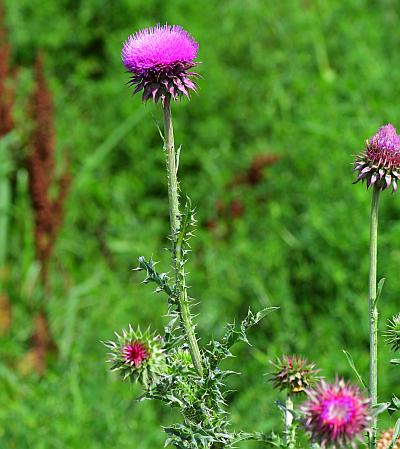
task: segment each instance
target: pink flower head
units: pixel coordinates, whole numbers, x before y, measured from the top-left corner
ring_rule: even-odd
[[[121,54],[123,64],[132,75],[130,84],[135,87],[135,94],[143,89],[143,101],[151,99],[156,102],[160,99],[164,102],[166,97],[170,96],[175,100],[182,95],[189,97],[189,89],[196,90],[196,84],[189,78],[198,74],[187,71],[195,65],[198,49],[198,44],[189,33],[179,26],[158,25],[151,28],[144,29],[128,37],[123,46]]]
[[[398,182],[400,178],[400,136],[398,135],[394,126],[390,124],[381,127],[378,131],[366,144],[366,150],[358,155],[355,162],[355,166],[354,170],[359,172],[355,182],[367,180],[367,186],[374,185],[383,190],[391,186],[394,192],[398,190]]]
[[[141,363],[145,361],[150,357],[150,353],[145,345],[138,341],[133,342],[128,344],[122,349],[122,354],[125,360],[125,363],[136,367],[140,365]]]
[[[308,399],[301,408],[305,416],[303,423],[304,427],[311,435],[312,439],[320,444],[323,448],[327,446],[338,447],[347,447],[350,445],[354,448],[356,440],[360,438],[363,432],[367,430],[370,419],[370,401],[364,398],[357,386],[346,383],[342,380],[336,380],[335,384],[328,384],[323,381],[313,389],[306,391]]]

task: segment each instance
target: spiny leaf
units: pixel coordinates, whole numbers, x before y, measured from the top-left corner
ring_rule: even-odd
[[[142,283],[148,283],[152,282],[158,285],[156,292],[164,291],[169,297],[173,297],[173,292],[168,282],[169,281],[169,277],[167,273],[158,273],[155,267],[156,263],[151,258],[147,261],[143,256],[140,256],[138,260],[140,265],[132,271],[146,271],[146,277]]]

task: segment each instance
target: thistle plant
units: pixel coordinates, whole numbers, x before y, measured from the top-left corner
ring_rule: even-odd
[[[179,448],[208,449],[231,448],[238,442],[245,439],[268,441],[270,437],[257,433],[235,432],[231,430],[226,402],[225,379],[235,373],[221,369],[220,364],[224,359],[232,356],[231,347],[238,341],[248,342],[246,334],[247,330],[276,308],[270,307],[254,313],[250,310],[238,327],[235,323],[228,324],[223,338],[219,341],[213,339],[200,349],[196,335],[187,278],[186,264],[190,250],[190,242],[196,221],[190,199],[186,197],[184,207],[180,203],[180,189],[178,178],[180,150],[175,147],[172,117],[172,104],[196,91],[197,87],[194,81],[199,75],[191,70],[197,65],[198,44],[188,32],[178,26],[159,25],[132,34],[124,44],[122,50],[122,61],[130,76],[130,84],[136,93],[142,92],[142,101],[161,104],[164,126],[163,138],[166,161],[170,229],[172,273],[158,272],[154,260],[140,257],[137,270],[145,273],[144,283],[156,284],[156,292],[166,294],[169,320],[165,327],[163,335],[159,336],[149,332],[143,333],[130,327],[120,335],[116,333],[116,340],[105,343],[110,351],[111,369],[120,373],[124,379],[129,379],[142,385],[144,390],[142,398],[159,400],[171,407],[179,407],[183,422],[163,428],[167,434],[166,444]]]
[[[211,449],[234,448],[241,440],[257,440],[274,447],[292,449],[297,447],[296,430],[300,425],[310,438],[310,448],[355,446],[356,442],[372,423],[371,399],[367,399],[357,387],[338,379],[334,384],[322,382],[315,365],[301,358],[284,356],[272,363],[275,372],[269,374],[275,388],[286,393],[285,404],[277,403],[284,414],[285,433],[283,439],[276,433],[266,434],[231,430],[225,387],[226,377],[237,373],[221,369],[221,362],[232,355],[231,349],[238,340],[248,344],[247,331],[277,307],[269,307],[255,313],[250,309],[239,325],[229,323],[221,340],[212,339],[200,348],[191,307],[186,267],[195,223],[195,214],[190,199],[186,197],[183,207],[180,203],[181,193],[178,177],[180,150],[175,147],[172,114],[172,104],[198,90],[194,80],[200,76],[192,70],[197,64],[198,44],[188,32],[178,26],[159,25],[132,34],[124,44],[122,50],[122,61],[130,76],[129,84],[134,88],[134,94],[141,92],[143,101],[162,105],[164,131],[159,130],[163,140],[166,164],[171,249],[171,272],[158,271],[156,262],[141,256],[136,271],[145,272],[143,284],[155,284],[155,291],[166,296],[168,321],[161,336],[148,330],[143,333],[129,325],[128,330],[116,335],[116,339],[105,343],[109,350],[111,370],[119,373],[125,379],[140,383],[143,388],[142,399],[155,399],[180,410],[182,421],[164,428],[167,435],[166,444],[181,449]],[[362,172],[357,180],[366,178],[369,185],[375,184],[375,193],[391,184],[395,191],[397,175],[390,164],[382,173],[369,160],[368,152],[360,156],[356,169]],[[373,202],[371,242],[375,242],[371,255],[375,255],[375,266],[372,262],[370,286],[372,311],[376,305],[376,242],[377,192]],[[372,139],[371,154],[376,155],[376,147],[387,145],[387,136],[392,137],[390,128]],[[293,397],[307,395],[307,399],[299,409],[295,410]],[[378,171],[376,177],[366,175],[372,170]]]
[[[380,192],[392,186],[392,192],[397,192],[400,175],[400,138],[393,125],[389,124],[381,127],[373,137],[366,141],[366,149],[356,157],[354,170],[358,173],[355,183],[361,181],[366,183],[368,189],[372,185],[372,198],[370,220],[370,244],[369,257],[370,261],[369,272],[369,317],[370,339],[370,364],[369,389],[372,408],[378,407],[378,309],[377,304],[383,283],[383,279],[377,287],[377,254],[378,232],[378,205]],[[376,449],[377,429],[377,415],[374,415],[371,424],[371,429],[369,433],[369,449]],[[396,329],[399,325],[393,322],[389,334],[390,343],[396,348]]]

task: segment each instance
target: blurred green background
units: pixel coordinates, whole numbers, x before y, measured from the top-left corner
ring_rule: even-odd
[[[13,64],[19,67],[17,121],[24,121],[24,99],[32,88],[34,58],[38,49],[44,50],[46,73],[56,106],[57,150],[70,152],[73,185],[66,205],[65,221],[57,243],[51,273],[53,293],[47,304],[51,327],[59,349],[44,377],[24,373],[22,365],[33,329],[31,279],[34,267],[33,220],[26,192],[27,174],[23,168],[18,171],[18,193],[13,206],[8,250],[9,278],[6,287],[13,308],[10,332],[0,340],[0,447],[24,449],[91,449],[116,448],[154,449],[163,447],[164,435],[160,428],[178,417],[157,403],[135,403],[141,388],[120,382],[106,370],[106,349],[100,344],[129,323],[162,329],[165,300],[140,283],[143,275],[131,272],[139,255],[152,256],[168,271],[168,217],[164,156],[156,124],[163,122],[159,105],[142,105],[139,97],[132,98],[120,57],[121,44],[131,32],[158,23],[180,24],[190,31],[200,44],[199,95],[173,106],[176,142],[182,145],[180,173],[183,192],[190,195],[197,208],[198,225],[190,265],[191,296],[199,300],[197,321],[201,344],[222,333],[224,321],[243,318],[250,304],[255,310],[271,304],[281,307],[250,334],[252,346],[239,345],[229,366],[243,373],[228,385],[234,390],[229,397],[234,425],[236,429],[267,431],[280,429],[279,413],[273,401],[283,398],[273,391],[264,374],[270,371],[268,360],[282,354],[298,353],[318,363],[327,378],[333,379],[336,373],[356,381],[341,349],[350,351],[361,373],[368,377],[368,326],[367,293],[370,192],[360,185],[352,186],[352,156],[363,148],[364,140],[385,123],[399,124],[400,73],[399,69],[400,7],[398,0],[318,0],[232,0],[228,1],[146,0],[4,0]],[[386,191],[381,200],[379,277],[387,277],[381,301],[380,330],[384,329],[386,319],[399,310],[400,200]],[[398,375],[388,363],[392,355],[382,344],[380,356],[380,400],[389,400],[391,393],[399,393]],[[256,182],[243,182],[257,154],[278,156],[279,160],[263,169]],[[241,448],[262,447],[247,441]]]

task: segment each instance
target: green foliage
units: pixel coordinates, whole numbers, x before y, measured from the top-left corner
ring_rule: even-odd
[[[140,254],[152,254],[169,271],[169,253],[158,250],[169,245],[166,235],[168,224],[163,153],[154,123],[163,120],[157,107],[141,105],[139,97],[132,100],[118,52],[127,34],[158,22],[178,23],[191,31],[200,44],[200,95],[173,110],[177,138],[182,146],[181,183],[185,191],[190,192],[199,224],[193,247],[195,255],[189,264],[192,296],[200,299],[198,329],[202,348],[212,333],[221,342],[225,320],[246,315],[249,304],[255,311],[275,304],[281,307],[251,335],[252,347],[238,343],[234,358],[225,359],[226,369],[244,372],[226,379],[234,428],[258,429],[269,436],[271,430],[280,431],[279,417],[272,404],[277,396],[263,376],[269,359],[284,353],[300,353],[319,364],[328,378],[337,372],[357,380],[340,349],[348,349],[361,376],[367,379],[368,323],[367,300],[369,195],[361,185],[352,186],[351,161],[381,123],[400,124],[399,107],[394,100],[400,80],[397,62],[399,13],[397,1],[371,2],[366,0],[265,2],[261,0],[218,2],[209,1],[69,0],[5,0],[6,18],[13,47],[13,62],[20,67],[16,116],[21,126],[26,118],[25,98],[32,85],[32,62],[39,47],[46,53],[46,70],[55,99],[58,148],[69,150],[74,178],[52,271],[53,293],[48,303],[51,326],[60,352],[43,379],[21,374],[32,328],[31,313],[35,303],[37,267],[33,262],[32,218],[26,196],[27,180],[23,166],[16,172],[7,248],[9,277],[5,285],[12,303],[12,325],[9,336],[0,338],[0,447],[21,449],[76,448],[94,449],[119,448],[152,449],[162,447],[165,438],[158,425],[170,426],[177,416],[151,401],[138,404],[129,399],[140,394],[140,388],[116,381],[104,369],[104,347],[97,342],[108,339],[114,330],[134,321],[144,328],[151,322],[161,332],[167,321],[159,317],[167,311],[158,298],[140,284],[141,276],[131,270]],[[400,208],[399,195],[381,195],[378,275],[387,279],[379,304],[381,332],[387,319],[398,313]],[[281,160],[264,169],[264,177],[257,184],[229,187],[233,178],[248,169],[254,155],[274,152]],[[381,338],[379,400],[389,400],[398,381],[398,367],[386,362],[393,357]],[[236,219],[215,210],[220,202],[227,209],[233,199],[241,200],[245,213]],[[263,441],[241,441],[238,448],[266,447]]]
[[[179,218],[179,226],[173,239],[172,257],[175,268],[175,282],[171,287],[168,283],[170,279],[166,273],[159,274],[155,269],[155,264],[152,260],[146,261],[144,257],[139,257],[139,266],[136,271],[146,271],[145,284],[152,282],[157,284],[156,292],[164,291],[168,296],[168,314],[171,322],[165,327],[165,335],[162,339],[165,343],[163,352],[159,351],[159,356],[163,356],[163,364],[148,363],[153,359],[157,360],[157,354],[152,355],[155,349],[154,338],[134,331],[130,328],[128,333],[124,331],[122,337],[117,334],[118,343],[108,341],[105,345],[111,349],[112,371],[119,370],[123,375],[141,383],[146,390],[141,399],[155,399],[165,403],[171,407],[179,407],[184,422],[164,427],[167,437],[165,444],[181,449],[203,449],[234,448],[238,440],[238,434],[230,432],[230,418],[228,417],[224,379],[235,372],[220,369],[219,362],[232,355],[229,349],[240,340],[250,345],[246,333],[250,328],[258,323],[268,314],[278,307],[268,307],[255,314],[249,309],[246,318],[242,321],[237,331],[235,323],[227,325],[227,330],[221,341],[212,340],[204,352],[200,355],[201,371],[197,369],[190,347],[190,342],[184,322],[185,318],[182,311],[182,301],[188,301],[185,267],[188,260],[187,256],[190,251],[189,241],[192,236],[195,224],[194,213],[189,199],[187,199],[184,211]],[[143,346],[149,348],[149,359],[137,366],[127,363],[124,349],[126,345],[138,341]],[[154,372],[153,366],[164,368]],[[246,434],[250,439],[252,434]]]

